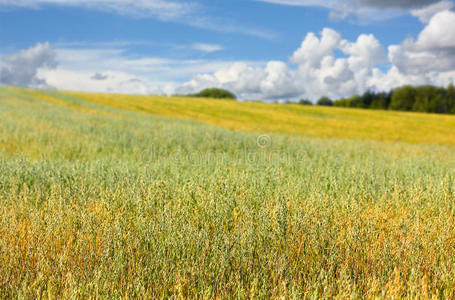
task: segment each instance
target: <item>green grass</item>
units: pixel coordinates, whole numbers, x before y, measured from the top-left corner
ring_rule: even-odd
[[[0,87],[0,297],[7,298],[366,298],[455,298],[455,153],[453,132],[442,134],[453,118],[441,116],[363,111],[228,102],[222,102],[217,113],[209,101],[195,99],[181,104],[179,99],[160,98],[156,101],[136,96],[113,96],[111,104],[105,96],[51,91],[41,92]],[[323,129],[319,137],[291,121],[296,117],[325,120],[351,120],[347,133],[339,129]],[[370,130],[391,119],[396,120],[379,140]],[[409,140],[395,140],[398,135],[430,129],[435,131]],[[271,122],[288,114],[275,131]],[[418,121],[422,127],[405,127]],[[331,130],[338,133],[333,136],[325,134]],[[369,124],[367,130],[360,124]],[[363,135],[351,134],[357,130]]]
[[[397,141],[415,143],[455,145],[455,116],[387,111],[381,111],[341,108],[304,106],[295,104],[289,105],[239,102],[227,100],[221,100],[194,98],[174,98],[154,96],[144,96],[97,94],[70,92],[64,94],[84,99],[88,101],[123,109],[173,118],[197,120],[208,124],[236,130],[241,130],[255,132],[271,132],[295,134],[316,137],[344,138],[393,142]],[[61,97],[61,93],[55,96]]]

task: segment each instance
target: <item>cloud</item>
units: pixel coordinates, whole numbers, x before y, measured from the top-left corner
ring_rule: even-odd
[[[190,59],[172,59],[160,57],[140,57],[136,55],[132,56],[127,49],[117,48],[79,48],[79,42],[77,48],[54,48],[59,64],[58,68],[50,70],[44,69],[37,74],[41,78],[45,78],[48,84],[60,89],[78,90],[96,92],[112,92],[138,94],[174,94],[176,89],[192,76],[202,73],[212,73],[232,65],[234,61]],[[254,66],[264,63],[251,61],[243,63]]]
[[[454,2],[445,0],[446,1],[441,1],[425,7],[423,8],[411,10],[411,15],[417,17],[420,21],[424,23],[428,23],[434,15],[435,15],[440,12],[444,11],[451,10],[455,7],[455,3]]]
[[[56,5],[64,7],[78,7],[136,18],[154,18],[163,21],[170,21],[184,24],[198,28],[215,31],[240,34],[269,39],[275,38],[275,34],[271,32],[249,26],[242,26],[235,23],[228,19],[210,17],[205,14],[207,10],[203,5],[198,2],[183,0],[0,0],[0,9],[14,7],[34,9],[40,9],[50,5]]]
[[[400,45],[396,45],[389,47],[389,59],[402,73],[411,75],[426,74],[427,76],[432,72],[447,72],[455,69],[455,41],[453,37],[455,34],[455,12],[449,11],[445,11],[435,14],[419,35],[416,41],[412,39],[408,39]]]
[[[117,48],[92,49],[88,48],[60,48],[55,50],[61,64],[61,68],[41,73],[49,83],[59,88],[132,93],[192,93],[208,87],[219,87],[231,90],[242,99],[265,100],[294,100],[305,97],[315,100],[323,95],[335,98],[362,93],[367,89],[378,90],[388,90],[406,84],[447,84],[455,79],[455,42],[451,38],[455,33],[455,13],[447,10],[434,15],[416,39],[406,39],[402,44],[389,46],[387,52],[373,34],[361,34],[354,40],[346,40],[335,30],[326,27],[319,33],[308,33],[298,48],[293,52],[288,61],[250,62],[217,61],[209,60],[178,60],[156,57],[130,57],[125,49]],[[384,71],[386,65],[391,66]]]
[[[296,50],[291,58],[291,62],[295,64],[302,65],[308,65],[308,67],[316,67],[320,65],[323,58],[328,55],[332,53],[338,46],[341,40],[341,36],[334,29],[325,28],[322,32],[320,40],[313,32],[308,33],[306,37],[298,50]]]
[[[108,75],[100,73],[96,72],[98,73],[95,73],[91,78],[91,79],[96,80],[106,80],[110,77]]]
[[[263,100],[272,99],[287,99],[295,97],[303,92],[301,89],[295,85],[297,82],[292,71],[288,67],[285,63],[278,61],[271,61],[266,64],[264,68],[251,66],[245,63],[237,62],[228,67],[223,68],[212,74],[203,74],[195,76],[189,81],[177,88],[176,93],[192,93],[208,87],[219,87],[228,89],[234,91],[243,99]]]
[[[215,86],[232,90],[242,99],[283,100],[306,97],[314,100],[322,96],[328,96],[334,98],[362,93],[368,89],[386,91],[405,84],[419,85],[424,84],[446,85],[455,81],[455,16],[455,12],[445,10],[434,15],[416,39],[408,39],[399,45],[390,45],[386,51],[377,39],[371,34],[362,34],[354,41],[345,40],[339,33],[332,29],[326,28],[318,35],[310,32],[290,58],[289,63],[273,61],[268,63],[263,67],[252,67],[246,64],[234,64],[229,67],[225,67],[211,74],[201,74],[195,76],[180,88],[185,91],[193,92],[206,87]],[[388,71],[382,69],[389,64]],[[336,55],[340,51],[344,56]]]
[[[434,3],[440,0],[352,0],[353,4],[358,4],[363,6],[383,9],[394,8],[409,9],[423,7]]]
[[[359,71],[363,69],[370,69],[378,64],[386,62],[386,53],[384,49],[377,39],[371,34],[367,35],[365,34],[361,34],[355,43],[351,43],[343,40],[340,44],[340,48],[345,54],[350,55],[348,62],[349,66],[352,71]]]
[[[14,55],[4,57],[0,62],[0,79],[2,84],[36,87],[46,87],[50,86],[62,89],[102,92],[109,91],[123,93],[164,93],[169,94],[174,92],[176,87],[195,74],[213,72],[232,64],[234,61],[190,59],[172,59],[160,57],[153,57],[130,55],[127,49],[127,43],[96,45],[96,48],[87,48],[85,44],[77,43],[75,48],[53,48],[47,43],[40,44],[27,50],[23,50]],[[258,62],[246,62],[252,66]]]
[[[37,45],[26,50],[23,50],[16,54],[8,56],[2,57],[2,66],[0,72],[0,83],[9,85],[32,86],[47,86],[46,80],[38,76],[38,71],[43,68],[53,69],[57,67],[56,52],[50,47],[49,43],[37,44]]]
[[[118,93],[141,94],[157,94],[162,93],[164,86],[159,82],[154,82],[145,78],[140,78],[136,75],[124,72],[114,71],[107,71],[103,73],[106,79],[102,80],[94,79],[92,71],[76,70],[71,70],[60,68],[56,69],[50,70],[44,70],[40,72],[41,76],[45,77],[49,84],[60,89],[96,92],[109,92]]]
[[[108,71],[120,72],[134,74],[142,78],[148,78],[153,81],[180,82],[186,81],[189,77],[199,73],[215,72],[220,69],[230,65],[234,62],[230,60],[181,59],[174,59],[157,57],[130,55],[126,49],[118,48],[56,48],[57,58],[59,62],[59,68],[81,72],[90,71],[92,76],[97,72],[104,74]],[[249,64],[254,65],[264,63],[250,61]]]
[[[323,7],[331,9],[330,18],[343,19],[353,14],[358,16],[364,20],[384,19],[394,17],[412,10],[414,15],[420,18],[425,19],[431,11],[427,8],[428,6],[432,6],[432,9],[439,9],[445,5],[447,8],[449,2],[453,4],[450,0],[444,0],[445,4],[436,5],[440,0],[343,0],[339,1],[331,0],[321,0],[317,1],[313,0],[253,0],[256,1],[271,3],[280,5],[297,6],[310,6]]]
[[[368,79],[373,75],[373,67],[388,60],[385,50],[373,35],[360,35],[356,41],[352,42],[342,39],[341,35],[333,29],[325,28],[319,36],[314,33],[308,33],[298,49],[293,54],[290,58],[291,67],[286,62],[274,61],[269,62],[263,67],[252,67],[242,63],[238,63],[210,74],[203,74],[195,76],[181,87],[180,91],[193,92],[206,87],[215,86],[229,89],[235,92],[242,99],[279,100],[294,99],[305,96],[314,99],[324,95],[333,97],[337,97],[359,92],[368,86]],[[348,58],[337,58],[334,53],[338,50],[345,54]]]
[[[451,11],[444,11],[437,14],[431,19],[429,23],[419,35],[416,45],[417,48],[423,50],[451,49],[455,48],[455,40],[453,35],[455,32],[455,12]]]
[[[184,2],[157,0],[136,0],[132,1],[126,0],[110,0],[108,1],[100,0],[25,0],[0,0],[0,6],[14,6],[38,9],[45,5],[57,5],[71,7],[83,7],[96,10],[115,13],[135,17],[152,17],[164,20],[174,20],[192,14],[200,8],[199,4],[192,2]]]
[[[192,45],[192,47],[193,49],[208,53],[220,51],[224,49],[223,46],[214,44],[196,43]]]
[[[418,36],[414,39],[410,38],[397,45],[390,45],[386,50],[373,34],[362,34],[353,40],[344,39],[339,32],[326,27],[319,33],[308,33],[296,50],[290,54],[289,61],[241,61],[192,59],[180,60],[158,57],[146,57],[132,56],[121,44],[111,48],[109,44],[104,48],[61,48],[51,49],[49,44],[41,44],[2,59],[1,76],[3,83],[33,86],[41,86],[46,83],[58,88],[91,91],[130,93],[192,93],[208,87],[219,87],[229,89],[238,95],[240,99],[261,100],[296,100],[302,97],[313,99],[323,96],[334,98],[362,93],[368,89],[386,91],[405,84],[425,84],[446,85],[455,80],[455,26],[455,11],[445,10],[433,15]],[[209,46],[206,50],[216,50],[215,44]],[[56,69],[56,61],[60,63]]]
[[[329,0],[265,0],[255,0],[258,1],[265,2],[283,5],[298,6],[319,6],[331,8],[338,8],[341,6],[356,6],[383,9],[397,8],[404,9],[408,9],[419,8],[433,4],[440,0],[343,0],[341,1]]]

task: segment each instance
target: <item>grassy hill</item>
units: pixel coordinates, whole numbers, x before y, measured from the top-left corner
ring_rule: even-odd
[[[402,298],[455,297],[455,135],[455,117],[449,116],[236,102],[217,100],[97,94],[35,90],[0,87],[0,298],[171,298],[266,298],[387,297]]]
[[[42,91],[9,89],[18,96],[30,96],[62,105],[68,105],[70,100],[74,108],[78,105],[72,102],[77,101],[86,105],[82,100],[115,108],[172,118],[201,121],[208,124],[236,130],[241,130],[255,132],[271,132],[297,134],[306,136],[363,139],[383,141],[399,141],[415,143],[455,144],[455,116],[387,111],[376,111],[355,109],[290,105],[243,102],[197,98],[123,95],[101,94],[70,92]]]

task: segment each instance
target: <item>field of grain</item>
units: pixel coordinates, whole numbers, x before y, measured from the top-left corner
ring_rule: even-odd
[[[378,111],[370,111],[180,98],[85,94],[73,92],[40,91],[0,87],[0,298],[208,298],[422,298],[455,298],[455,117]]]

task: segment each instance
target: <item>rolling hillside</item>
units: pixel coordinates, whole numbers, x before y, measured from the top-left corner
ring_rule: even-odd
[[[369,110],[293,105],[284,105],[195,98],[180,98],[170,97],[100,94],[73,92],[41,91],[10,88],[5,88],[12,97],[31,97],[62,105],[70,105],[74,108],[87,106],[89,102],[119,109],[172,118],[200,121],[208,124],[231,129],[255,132],[268,132],[285,133],[316,137],[328,137],[385,141],[400,141],[404,142],[455,145],[455,116],[387,111],[374,111]]]
[[[296,298],[455,298],[455,117],[435,115],[309,107],[198,99],[95,94],[0,87],[0,298],[142,298]]]

